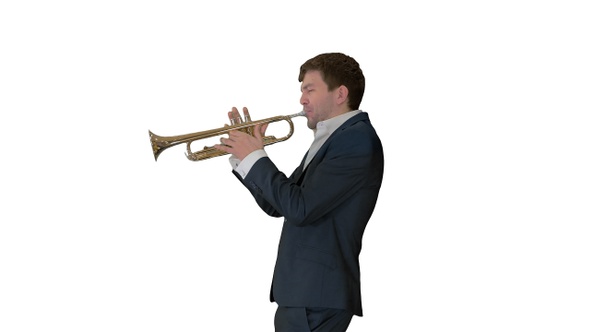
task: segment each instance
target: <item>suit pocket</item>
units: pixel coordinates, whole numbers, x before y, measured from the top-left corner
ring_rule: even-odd
[[[336,261],[335,256],[325,251],[323,251],[314,247],[301,244],[300,243],[297,247],[296,257],[301,259],[318,263],[332,270],[336,268]]]

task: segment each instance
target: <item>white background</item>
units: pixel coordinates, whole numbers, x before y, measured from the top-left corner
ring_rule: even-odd
[[[185,160],[183,147],[170,148],[154,163],[147,130],[160,135],[175,135],[221,127],[231,106],[248,106],[255,120],[300,111],[298,69],[305,60],[322,52],[341,51],[358,59],[368,80],[361,109],[368,112],[383,141],[387,164],[378,206],[366,230],[361,258],[365,317],[354,317],[349,331],[588,331],[590,327],[589,154],[590,14],[581,1],[257,1],[4,1],[0,6],[1,207],[0,212],[0,331],[272,331],[275,305],[267,301],[282,220],[266,217],[231,173],[226,157],[195,163]],[[267,147],[270,157],[289,175],[313,140],[303,118],[296,118],[294,136],[286,142]]]

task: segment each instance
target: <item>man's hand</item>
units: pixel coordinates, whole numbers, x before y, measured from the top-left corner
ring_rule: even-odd
[[[262,141],[269,123],[257,125],[247,131],[231,130],[227,138],[221,138],[220,141],[223,144],[218,144],[214,146],[217,149],[231,154],[240,160],[242,160],[251,153],[256,150],[263,149],[264,145]],[[239,112],[236,107],[233,107],[231,112],[228,112],[228,116],[232,125],[244,122]],[[248,109],[244,106],[243,110],[245,122],[251,121]],[[248,132],[252,132],[251,136]]]

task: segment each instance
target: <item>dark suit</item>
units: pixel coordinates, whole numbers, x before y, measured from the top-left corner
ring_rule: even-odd
[[[370,122],[367,113],[361,113],[348,120],[328,138],[304,171],[302,163],[289,178],[279,171],[269,158],[265,157],[258,160],[243,180],[237,176],[250,191],[261,208],[269,215],[285,217],[281,236],[271,292],[271,301],[276,301],[280,306],[293,307],[318,307],[344,309],[362,317],[359,257],[363,233],[375,206],[382,181],[384,162],[381,142]]]

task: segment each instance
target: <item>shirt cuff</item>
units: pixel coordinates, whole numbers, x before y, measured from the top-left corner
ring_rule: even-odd
[[[230,157],[230,162],[235,172],[236,172],[244,179],[247,175],[254,164],[260,159],[267,156],[265,150],[260,149],[254,151],[247,156],[240,162],[240,160],[234,157]]]

